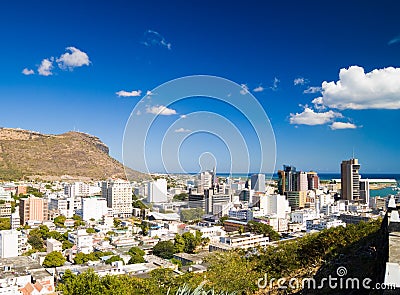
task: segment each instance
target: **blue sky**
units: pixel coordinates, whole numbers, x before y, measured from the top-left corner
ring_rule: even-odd
[[[109,146],[111,155],[122,161],[122,140],[125,126],[132,111],[145,94],[165,82],[188,75],[211,75],[225,78],[244,86],[255,96],[269,117],[276,138],[277,168],[284,164],[291,164],[302,170],[315,170],[321,172],[338,172],[341,160],[350,158],[354,149],[364,172],[399,172],[400,157],[398,129],[400,102],[400,20],[398,16],[400,5],[395,1],[282,1],[275,3],[268,1],[165,1],[73,1],[60,3],[49,1],[3,1],[0,5],[1,66],[0,75],[0,126],[15,127],[49,133],[62,133],[73,129],[96,135]],[[219,163],[226,161],[226,146],[205,134],[190,141],[182,148],[182,162],[187,170],[198,170],[198,157],[209,148],[219,159]],[[188,100],[167,108],[176,111],[160,118],[171,124],[185,114],[203,109],[210,110],[205,101],[194,104]],[[211,109],[215,113],[229,117],[225,108],[216,103]],[[150,108],[163,106],[154,94]],[[251,147],[257,144],[250,135],[246,143]],[[153,170],[162,170],[154,159]],[[156,143],[148,149],[159,148]]]

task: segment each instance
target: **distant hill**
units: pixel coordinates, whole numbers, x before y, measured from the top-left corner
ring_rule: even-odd
[[[48,135],[26,130],[0,127],[0,179],[9,180],[26,178],[30,179],[61,180],[98,180],[110,178],[126,178],[124,167],[121,163],[109,156],[109,149],[99,138],[85,133],[77,132],[69,132],[58,135]],[[126,172],[130,180],[138,180],[147,179],[148,175],[126,168]]]

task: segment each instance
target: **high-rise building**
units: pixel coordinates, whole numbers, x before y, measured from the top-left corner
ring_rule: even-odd
[[[283,170],[279,170],[278,173],[279,178],[278,185],[278,190],[279,194],[284,194],[285,192],[292,191],[298,191],[298,181],[299,173],[297,172],[295,167],[293,166],[283,165]]]
[[[149,182],[147,187],[148,191],[147,195],[148,197],[148,202],[151,203],[161,203],[166,202],[168,201],[167,196],[167,180],[165,179],[158,179],[155,181]]]
[[[133,209],[132,204],[132,188],[130,182],[123,180],[120,179],[116,180],[112,180],[106,181],[102,183],[102,197],[107,200],[107,207],[112,208],[113,216],[116,217],[131,217]]]
[[[91,197],[81,198],[82,205],[81,214],[81,216],[84,221],[88,221],[91,219],[98,220],[102,219],[103,216],[108,214],[107,200],[104,198]]]
[[[19,209],[20,221],[22,225],[25,225],[27,221],[44,221],[48,220],[48,199],[31,196],[29,197],[20,199]]]
[[[369,180],[367,179],[360,179],[360,198],[365,204],[369,206],[370,193],[369,184]]]
[[[215,170],[206,170],[208,171],[204,171],[199,174],[197,179],[196,180],[196,184],[199,193],[203,193],[203,191],[214,187],[216,180]]]
[[[349,200],[359,200],[360,196],[360,177],[359,173],[360,165],[357,159],[353,158],[351,159],[342,161],[341,166],[341,193],[342,199]]]
[[[1,230],[0,233],[0,258],[6,258],[15,257],[19,255],[21,251],[21,245],[19,241],[19,237],[21,234],[19,231],[15,230]]]
[[[307,196],[307,191],[290,191],[285,193],[289,202],[289,204],[292,210],[295,210],[300,209],[305,207],[306,200]]]
[[[318,189],[320,184],[319,178],[317,173],[312,171],[307,173],[308,189],[311,190]]]
[[[251,189],[258,192],[265,192],[265,174],[253,174],[251,177]]]
[[[308,184],[307,173],[302,171],[301,172],[297,172],[297,190],[300,191],[307,191],[308,189]]]

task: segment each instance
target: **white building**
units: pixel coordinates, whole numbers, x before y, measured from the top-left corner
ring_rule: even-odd
[[[83,182],[77,182],[70,184],[66,184],[64,187],[64,194],[70,197],[74,198],[77,196],[89,196],[89,184],[87,184]]]
[[[107,206],[113,210],[113,217],[119,217],[128,218],[132,216],[133,207],[132,206],[132,188],[130,182],[123,180],[120,179],[116,180],[110,180],[102,183],[102,197],[107,200]]]
[[[307,232],[314,230],[319,231],[325,229],[329,229],[329,228],[341,226],[346,227],[346,223],[338,219],[320,219],[316,218],[316,219],[307,220],[306,223],[306,228]]]
[[[72,232],[68,233],[68,240],[72,243],[77,246],[78,253],[79,252],[81,252],[87,254],[91,253],[93,250],[93,236],[87,233],[85,229],[80,229],[75,232]]]
[[[165,179],[160,178],[155,181],[149,182],[148,185],[148,192],[147,194],[149,203],[161,203],[166,202],[168,201],[167,196],[167,180]]]
[[[303,210],[297,210],[291,213],[291,222],[306,225],[306,221],[309,220],[315,219],[317,216],[316,217],[316,212],[313,210],[309,210],[305,209]]]
[[[9,201],[11,201],[12,200],[11,195],[11,191],[7,191],[2,187],[0,187],[0,200]]]
[[[286,218],[286,216],[290,213],[291,209],[288,201],[284,195],[275,194],[273,195],[261,196],[260,199],[260,210],[264,210],[264,214],[269,215],[276,215],[277,218]]]
[[[47,253],[50,253],[54,251],[62,252],[62,243],[59,241],[52,238],[48,238],[46,241]]]
[[[15,230],[1,230],[0,233],[0,258],[6,258],[15,257],[19,255],[21,251],[21,244],[20,237],[21,233],[19,231]]]
[[[105,198],[89,197],[87,198],[82,198],[81,201],[82,203],[81,216],[84,221],[88,221],[93,218],[94,220],[98,220],[102,219],[103,216],[108,214],[107,200]]]
[[[266,188],[265,187],[265,174],[255,174],[251,176],[251,189],[257,192],[265,192]]]
[[[59,214],[67,217],[71,216],[68,211],[69,211],[68,201],[65,199],[60,199],[56,198],[57,196],[53,198],[50,198],[49,201],[49,212],[55,212],[59,213]]]
[[[258,246],[263,247],[267,246],[269,242],[269,238],[262,235],[256,235],[248,233],[244,235],[241,235],[221,237],[219,243],[211,243],[209,247],[209,252],[221,250],[224,251],[228,251],[236,248],[245,249],[253,248]]]
[[[19,209],[17,207],[15,212],[11,214],[10,221],[11,228],[12,230],[15,229],[19,228],[21,226],[20,223]]]

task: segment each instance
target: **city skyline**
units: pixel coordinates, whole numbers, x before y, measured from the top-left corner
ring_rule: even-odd
[[[195,111],[203,110],[223,114],[227,106],[203,98],[196,103],[182,101],[177,104],[163,107],[151,91],[163,83],[185,76],[202,74],[223,77],[241,85],[243,93],[252,93],[267,114],[275,135],[277,152],[275,171],[286,164],[321,173],[339,173],[341,161],[353,156],[361,160],[363,173],[399,173],[400,155],[398,151],[400,140],[396,135],[400,104],[400,37],[399,21],[396,14],[400,5],[392,1],[369,3],[362,1],[322,3],[313,1],[302,3],[287,1],[280,3],[261,3],[254,1],[244,5],[222,1],[218,3],[208,2],[194,3],[170,2],[132,3],[127,1],[105,2],[71,2],[61,5],[54,5],[47,1],[36,3],[17,1],[0,4],[0,29],[5,45],[0,48],[2,67],[0,74],[0,89],[1,105],[0,126],[25,129],[54,134],[77,130],[97,136],[110,147],[110,155],[122,161],[122,143],[125,125],[133,109],[146,94],[153,97],[143,116],[159,111],[161,123],[171,124]],[[206,134],[193,136],[182,149],[182,160],[192,172],[198,171],[198,156],[206,151],[213,144],[213,152],[220,162],[217,166],[224,168],[229,160],[224,142]],[[229,110],[228,118],[246,134],[246,122],[239,113]],[[191,128],[183,121],[173,131],[178,137],[190,133]],[[250,135],[247,142],[250,147],[256,143]],[[71,16],[78,21],[65,21]],[[195,162],[189,157],[194,153]]]

